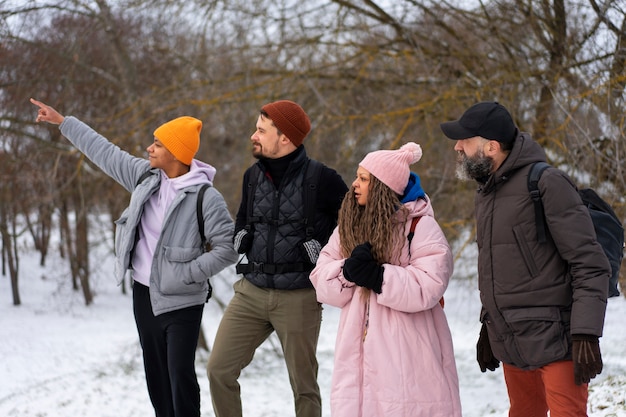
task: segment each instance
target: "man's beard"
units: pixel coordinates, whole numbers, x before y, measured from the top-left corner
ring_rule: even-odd
[[[485,156],[483,151],[479,150],[475,156],[471,157],[462,152],[459,152],[459,157],[457,161],[456,174],[457,178],[464,180],[475,180],[481,182],[485,182],[486,178],[488,178],[492,171],[494,163],[493,158]]]
[[[267,144],[264,146],[259,143],[253,143],[252,148],[252,156],[257,159],[270,159],[275,158],[279,151],[278,142],[277,140],[274,144]]]
[[[252,147],[251,152],[253,157],[257,159],[260,159],[264,156],[262,155],[263,151],[261,145],[257,143],[252,143]]]

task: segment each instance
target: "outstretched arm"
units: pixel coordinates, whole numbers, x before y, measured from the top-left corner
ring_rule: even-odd
[[[111,177],[129,191],[133,191],[137,185],[137,181],[150,167],[150,163],[144,158],[136,157],[123,150],[98,133],[89,126],[72,116],[65,117],[57,112],[54,108],[34,99],[30,99],[31,103],[39,107],[36,122],[46,122],[59,126],[60,131],[63,136],[105,173]]]
[[[44,121],[49,123],[58,125],[62,123],[65,117],[59,113],[53,108],[41,102],[31,98],[30,102],[39,107],[38,114],[36,120],[36,122]]]

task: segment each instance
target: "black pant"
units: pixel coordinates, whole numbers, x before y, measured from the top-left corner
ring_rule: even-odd
[[[133,308],[140,341],[143,351],[144,367],[149,395],[157,417],[200,417],[200,391],[195,370],[195,355],[204,305],[190,307],[154,316],[151,306],[149,288],[136,282],[133,286]]]

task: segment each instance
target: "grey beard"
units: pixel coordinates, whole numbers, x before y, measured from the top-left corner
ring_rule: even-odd
[[[489,157],[485,157],[484,155],[478,155],[471,158],[464,154],[460,154],[459,159],[457,162],[456,173],[457,178],[465,181],[474,180],[482,182],[491,175],[493,167],[493,159]]]

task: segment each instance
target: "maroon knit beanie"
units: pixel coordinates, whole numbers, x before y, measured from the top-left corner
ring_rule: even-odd
[[[311,129],[310,119],[301,106],[292,101],[286,100],[281,100],[266,104],[260,109],[268,114],[269,118],[273,121],[274,125],[296,146],[300,146]]]

